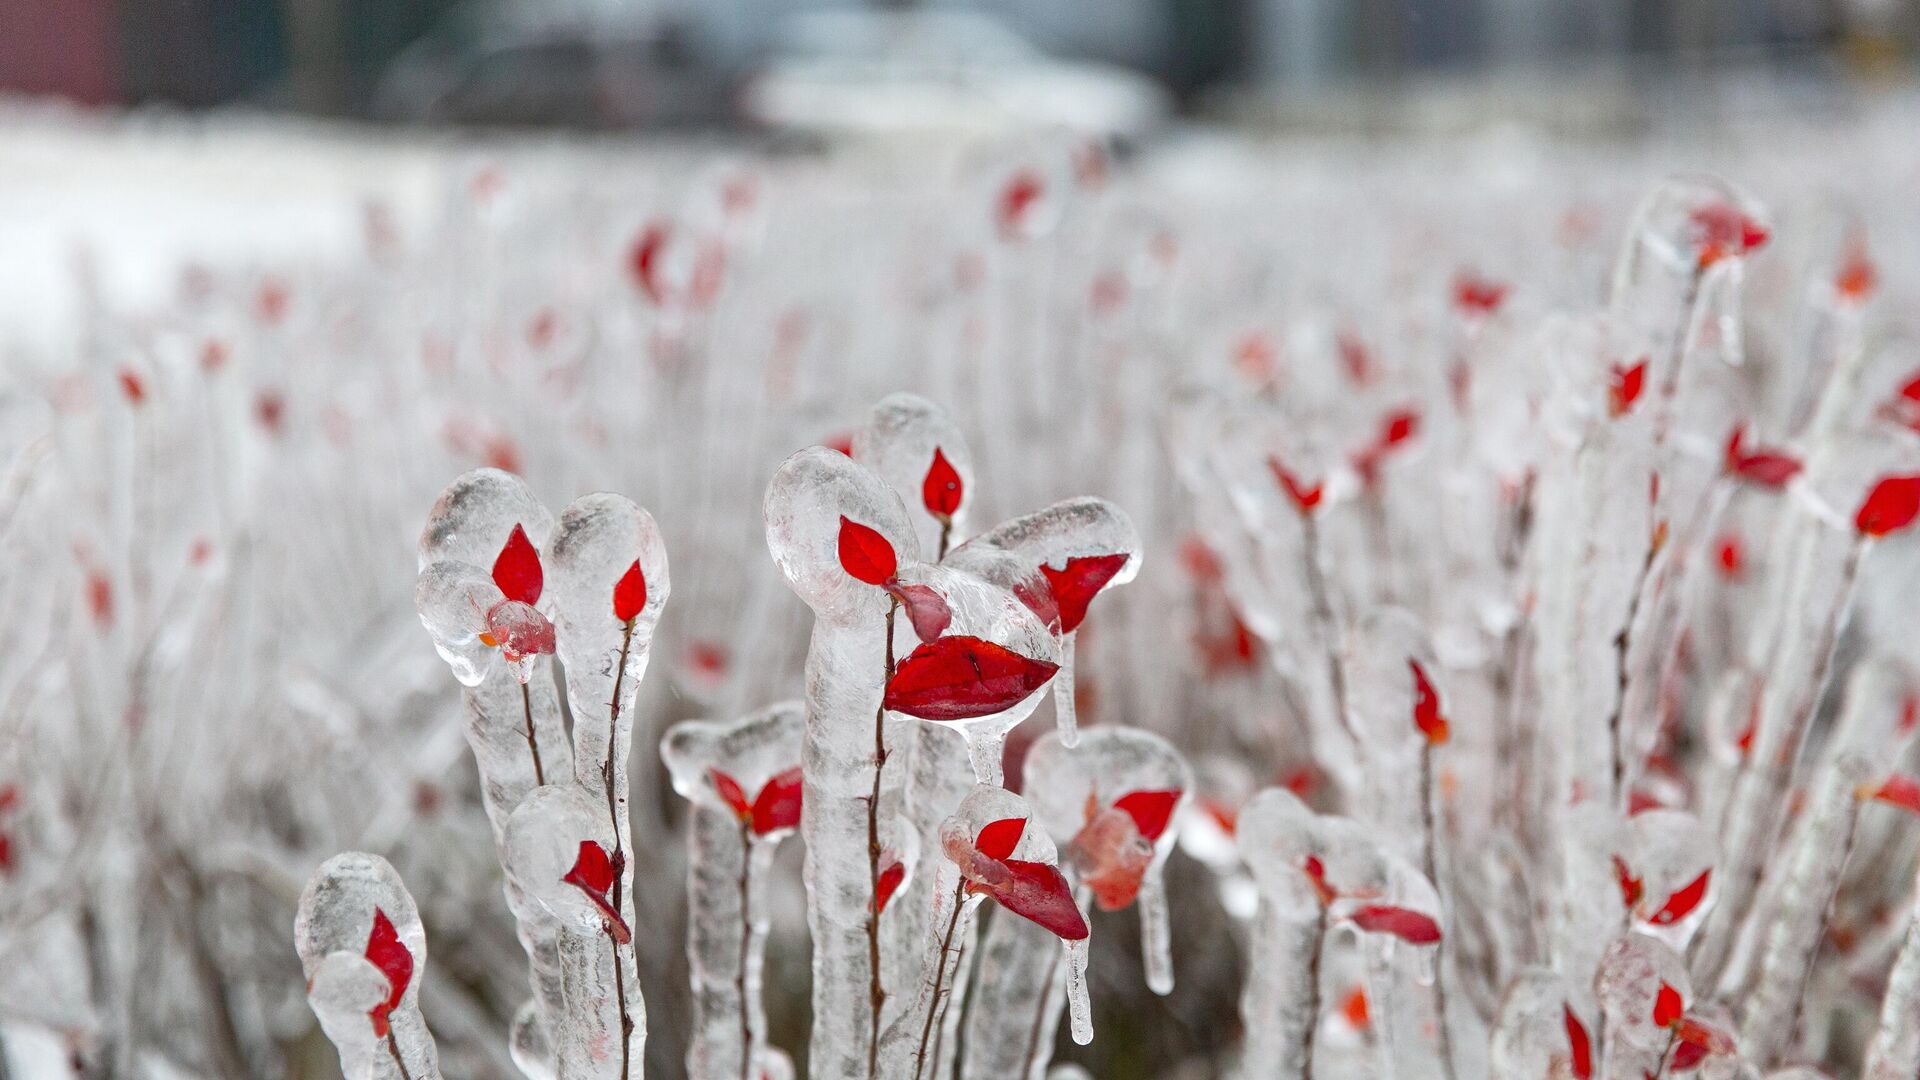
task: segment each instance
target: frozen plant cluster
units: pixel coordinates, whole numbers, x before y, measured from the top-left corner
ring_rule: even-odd
[[[916,171],[855,155],[792,160],[503,144],[436,158],[429,204],[368,200],[352,254],[270,264],[188,263],[160,305],[129,308],[97,288],[83,258],[81,324],[56,350],[9,345],[0,377],[0,528],[11,639],[0,655],[0,1066],[10,1076],[743,1077],[1375,1077],[1911,1076],[1920,1065],[1913,621],[1920,359],[1900,308],[1913,289],[1916,161],[1894,111],[1857,128],[1744,135],[1711,163],[1767,197],[1670,171],[1698,156],[1672,137],[1620,149],[1537,142],[1185,155],[1118,163],[1072,140],[982,144]],[[1405,161],[1448,183],[1410,189]]]

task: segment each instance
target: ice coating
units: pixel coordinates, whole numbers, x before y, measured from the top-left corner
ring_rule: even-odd
[[[418,545],[419,568],[423,570],[435,562],[458,562],[490,570],[518,525],[535,548],[544,552],[555,521],[550,511],[537,501],[519,476],[494,468],[481,468],[459,476],[445,490],[430,511]]]
[[[922,552],[930,553],[936,563],[963,538],[964,519],[975,489],[972,456],[962,431],[938,405],[913,393],[893,393],[875,404],[864,427],[854,433],[851,456],[878,474],[899,496],[908,509]]]
[[[809,1075],[844,1077],[870,1076],[886,1000],[905,998],[905,987],[881,986],[882,975],[896,965],[873,959],[870,920],[886,825],[897,819],[884,808],[898,804],[904,769],[881,767],[901,747],[899,729],[912,721],[886,718],[880,706],[895,652],[888,618],[894,602],[882,588],[856,579],[844,568],[838,553],[842,517],[875,530],[890,543],[901,564],[911,566],[919,557],[915,532],[901,500],[877,474],[835,451],[815,446],[788,457],[770,481],[764,503],[768,548],[788,584],[814,611],[815,620],[806,661],[806,728],[802,752],[805,782],[801,833],[806,846],[805,876],[813,950],[813,1019]]]
[[[1143,952],[1150,990],[1163,995],[1172,990],[1172,972],[1162,867],[1178,833],[1172,822],[1190,797],[1194,780],[1183,758],[1163,739],[1148,732],[1118,727],[1090,729],[1074,748],[1063,746],[1056,732],[1039,737],[1026,758],[1023,788],[1038,820],[1050,836],[1069,837],[1065,862],[1074,872],[1081,896],[1101,894],[1088,883],[1095,876],[1105,877],[1108,890],[1140,906]],[[1046,1068],[1063,999],[1060,957],[1047,948],[1049,933],[1028,921],[994,916],[988,924],[968,1018],[966,1076],[1037,1078]],[[1123,797],[1158,833],[1148,840],[1132,813],[1114,804]]]
[[[760,997],[766,938],[771,921],[766,894],[773,854],[781,838],[793,831],[798,815],[773,817],[763,809],[768,787],[799,766],[805,722],[804,705],[795,701],[780,703],[731,724],[685,720],[669,730],[660,749],[677,791],[694,805],[688,820],[689,977],[693,993],[693,1037],[688,1048],[687,1069],[690,1080],[754,1080],[767,1069],[766,1024]],[[744,817],[722,792],[720,776],[733,782],[752,804]]]
[[[1489,1064],[1492,1080],[1571,1080],[1578,1075],[1576,1062],[1590,1069],[1595,1055],[1593,1036],[1596,1026],[1571,1005],[1572,995],[1556,971],[1532,967],[1519,973],[1508,985],[1499,1002],[1491,1039]]]
[[[1864,1080],[1900,1080],[1920,1074],[1920,881],[1916,879],[1904,914],[1905,926],[1899,950],[1888,977],[1887,989],[1882,1001],[1876,1028],[1867,1049],[1863,1073]]]
[[[1594,977],[1594,992],[1603,1017],[1606,1077],[1639,1077],[1656,1071],[1671,1042],[1671,1030],[1654,1022],[1655,1007],[1664,985],[1689,1004],[1694,999],[1684,960],[1669,947],[1651,937],[1629,932],[1608,944]]]
[[[391,866],[377,855],[349,851],[330,858],[317,869],[301,895],[294,927],[295,945],[307,978],[309,1003],[340,1054],[344,1075],[351,1080],[384,1080],[409,1077],[419,1080],[439,1077],[438,1053],[419,1010],[419,992],[426,961],[426,940],[413,899]],[[396,1001],[392,995],[394,978],[406,979]]]
[[[1038,605],[1044,621],[1054,622],[1061,637],[1060,671],[1055,681],[1056,722],[1063,739],[1070,745],[1078,732],[1074,698],[1074,637],[1080,619],[1094,595],[1108,587],[1128,583],[1138,571],[1141,543],[1131,521],[1115,506],[1100,498],[1084,497],[1060,501],[1038,511],[1001,524],[949,553],[945,562],[1019,594],[1032,606]],[[1081,566],[1093,577],[1075,581],[1069,574]],[[1102,560],[1116,560],[1118,565],[1101,565]]]

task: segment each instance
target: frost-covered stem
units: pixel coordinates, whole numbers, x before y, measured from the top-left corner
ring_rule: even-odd
[[[1320,988],[1320,972],[1328,922],[1328,906],[1322,903],[1315,928],[1314,941],[1306,970],[1307,1007],[1303,1037],[1303,1080],[1312,1080],[1317,1033],[1321,1009]]]
[[[1869,1045],[1863,1075],[1868,1080],[1908,1080],[1920,1074],[1920,878],[1916,878],[1914,889],[1915,903],[1910,906],[1907,931],[1901,948],[1889,975],[1880,1013],[1878,1027]]]
[[[1780,1055],[1783,1041],[1793,1035],[1826,920],[1852,846],[1859,805],[1854,790],[1863,770],[1840,764],[1828,770],[1815,797],[1770,922],[1766,948],[1759,975],[1747,1005],[1741,1039],[1742,1052],[1754,1062],[1767,1066]]]
[[[947,968],[947,958],[952,950],[953,939],[964,907],[966,882],[963,878],[957,883],[953,898],[953,909],[946,927],[937,959],[932,989],[915,1056],[914,1080],[920,1080],[928,1052],[931,1033],[938,1017],[942,1016],[941,1000]]]
[[[615,917],[622,918],[622,897],[624,892],[626,859],[622,839],[623,830],[615,790],[616,754],[623,682],[634,629],[634,620],[628,620],[624,627],[609,709],[609,728],[606,758],[601,768],[614,844],[610,860],[613,870],[615,884],[610,897]],[[608,923],[607,934],[613,953],[613,966],[621,1032],[621,1080],[627,1080],[630,1074],[631,1037],[633,1022],[628,1008],[623,967],[619,951],[621,947],[613,925]]]
[[[1023,1057],[1022,1069],[1018,1075],[1021,1080],[1031,1077],[1038,1062],[1042,1036],[1053,1013],[1052,991],[1058,975],[1061,952],[1054,951],[1048,962],[1039,1000],[1036,1006]]]
[[[523,703],[523,712],[525,723],[524,733],[532,759],[536,786],[545,786],[543,763],[536,738],[536,730],[529,686],[527,682],[521,682],[520,686]]]
[[[1421,811],[1424,843],[1422,852],[1423,870],[1438,895],[1440,887],[1436,854],[1438,840],[1434,806],[1433,759],[1435,747],[1432,742],[1425,742],[1421,752]],[[1436,947],[1434,959],[1434,994],[1437,1017],[1437,1032],[1443,1076],[1451,1080],[1455,1074],[1453,1047],[1448,1016],[1445,962],[1448,934]]]
[[[879,815],[884,769],[888,755],[885,744],[885,686],[892,681],[895,670],[893,640],[898,600],[891,597],[885,620],[884,653],[884,678],[882,684],[882,702],[876,709],[874,721],[874,763],[872,788],[866,806],[869,880],[869,899],[867,925],[870,1015],[867,1059],[869,1080],[876,1078],[880,1037],[879,1027],[886,994],[882,979],[880,940],[880,864],[882,853],[880,840]]]
[[[1663,1080],[1666,1074],[1668,1063],[1671,1057],[1674,1046],[1677,1040],[1677,1029],[1672,1029],[1665,1047],[1661,1053],[1657,1070],[1650,1078],[1650,1080]]]
[[[741,1041],[741,1080],[751,1080],[754,1060],[754,1043],[747,991],[751,943],[753,935],[750,897],[751,869],[753,858],[751,825],[744,821],[739,828],[741,847],[741,867],[738,879],[741,935],[735,987],[740,1015]]]
[[[400,1074],[401,1080],[412,1080],[412,1076],[407,1067],[396,1036],[390,1026],[386,1036],[386,1044]]]
[[[1244,1040],[1240,1080],[1309,1080],[1314,1041],[1319,1015],[1319,958],[1326,932],[1326,913],[1324,907],[1314,916],[1287,914],[1262,897],[1249,954],[1249,969],[1240,1004]]]
[[[1643,599],[1653,579],[1651,571],[1662,544],[1656,542],[1650,545],[1634,585],[1625,618],[1613,642],[1615,655],[1616,696],[1608,720],[1607,731],[1612,762],[1611,791],[1614,803],[1624,809],[1626,803],[1625,786],[1625,759],[1621,733],[1630,675],[1629,666],[1633,630]]]
[[[1326,658],[1337,724],[1358,744],[1358,739],[1347,713],[1347,691],[1345,671],[1335,631],[1334,619],[1327,585],[1320,564],[1320,548],[1317,525],[1311,511],[1301,514],[1304,537],[1304,554],[1305,570],[1312,608]]]

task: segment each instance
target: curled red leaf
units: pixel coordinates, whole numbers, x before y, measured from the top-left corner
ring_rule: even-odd
[[[934,641],[945,632],[952,619],[951,609],[941,594],[929,586],[919,584],[903,585],[890,583],[884,586],[901,604],[906,611],[917,636],[923,643]]]
[[[531,656],[554,654],[556,647],[555,627],[537,609],[521,601],[507,599],[496,604],[485,614],[486,630],[480,636],[481,641],[490,646],[501,648],[507,660],[517,662]]]
[[[543,590],[543,573],[538,553],[521,525],[516,524],[495,560],[491,571],[494,582],[508,599],[531,605],[538,602]]]
[[[1620,889],[1623,901],[1627,908],[1632,909],[1636,907],[1644,893],[1644,880],[1634,875],[1625,860],[1616,854],[1612,859],[1616,880]]]
[[[1670,925],[1683,919],[1698,907],[1708,888],[1711,871],[1707,869],[1686,885],[1672,893],[1662,907],[1649,917],[1649,921],[1659,925]]]
[[[1441,930],[1435,919],[1414,910],[1390,905],[1363,905],[1350,914],[1354,924],[1363,931],[1386,933],[1416,945],[1436,944],[1441,938]]]
[[[1302,861],[1302,870],[1315,891],[1322,906],[1328,905],[1338,899],[1338,892],[1327,883],[1324,863],[1317,856],[1309,855]]]
[[[1617,363],[1612,365],[1608,393],[1609,416],[1617,418],[1629,412],[1640,397],[1643,391],[1648,360],[1643,357],[1635,364],[1629,367]]]
[[[897,573],[897,557],[890,542],[876,530],[841,515],[837,544],[838,559],[848,574],[865,583],[878,586],[883,585]]]
[[[376,906],[370,936],[363,955],[388,979],[389,995],[368,1012],[376,1037],[384,1037],[388,1034],[390,1012],[399,1005],[410,983],[414,965],[412,954],[401,940],[394,925],[381,909]]]
[[[948,521],[958,510],[963,500],[964,491],[961,477],[948,460],[940,448],[936,446],[931,464],[923,481],[923,503],[930,514],[943,521]]]
[[[1896,773],[1890,776],[1876,788],[1869,789],[1868,797],[1906,810],[1911,813],[1920,814],[1920,781],[1908,775]]]
[[[779,831],[795,828],[799,826],[803,801],[803,775],[801,767],[796,766],[776,774],[767,781],[754,800],[751,812],[751,827],[755,834],[763,836]]]
[[[1177,789],[1167,790],[1142,790],[1130,792],[1115,801],[1113,806],[1128,814],[1133,820],[1142,837],[1150,843],[1156,842],[1165,832],[1182,792]]]
[[[1563,1004],[1563,1020],[1569,1045],[1569,1057],[1571,1074],[1574,1080],[1592,1080],[1593,1069],[1591,1041],[1588,1031],[1569,1004]]]
[[[1803,464],[1796,458],[1780,450],[1764,448],[1749,452],[1744,445],[1744,426],[1736,425],[1730,435],[1725,452],[1725,467],[1729,474],[1752,484],[1772,489],[1782,488],[1803,469]]]
[[[710,767],[708,771],[710,779],[716,791],[741,822],[750,821],[752,814],[752,806],[741,785],[731,776],[717,768]]]
[[[1442,713],[1438,694],[1423,668],[1417,661],[1410,658],[1408,662],[1413,677],[1415,690],[1413,712],[1413,720],[1416,727],[1426,738],[1430,745],[1440,745],[1446,743],[1449,737],[1449,723]]]
[[[1855,522],[1857,530],[1865,536],[1882,537],[1907,527],[1920,512],[1920,475],[1887,477],[1879,481],[1865,499],[1857,512]]]
[[[884,708],[928,720],[943,721],[971,719],[1003,712],[1047,684],[1057,670],[1057,664],[1020,655],[1003,646],[974,636],[946,636],[919,646],[900,663],[885,689]]]
[[[1269,456],[1267,463],[1271,471],[1297,509],[1303,516],[1311,513],[1321,501],[1324,489],[1323,483],[1315,483],[1310,488],[1301,481],[1274,456]]]
[[[613,605],[616,618],[623,623],[629,622],[636,618],[645,607],[647,598],[647,586],[643,571],[637,558],[616,584],[613,591]]]
[[[1038,571],[1047,586],[1043,594],[1035,585],[1015,589],[1016,595],[1031,609],[1049,624],[1057,620],[1061,634],[1073,632],[1083,622],[1090,602],[1125,566],[1129,558],[1129,553],[1120,552],[1101,555],[1070,557],[1059,570],[1043,564]]]
[[[1013,853],[1023,835],[1028,821],[1024,818],[1009,818],[995,821],[982,827],[975,840],[975,848],[978,853],[996,861],[1004,861]]]
[[[664,254],[669,237],[668,227],[664,223],[654,222],[648,224],[634,241],[629,253],[629,269],[636,282],[648,298],[657,304],[664,302],[667,291],[663,274]]]
[[[593,840],[582,840],[579,846],[575,864],[561,880],[576,887],[599,909],[609,933],[622,945],[631,941],[630,928],[610,902],[610,893],[616,882],[616,870],[605,849]]]
[[[974,890],[986,893],[1004,908],[1043,927],[1064,940],[1085,940],[1089,935],[1087,924],[1072,896],[1072,890],[1061,871],[1051,864],[1009,859],[1003,863],[1009,872],[1008,880],[991,885],[973,885]]]
[[[1679,992],[1669,984],[1662,982],[1658,990],[1651,1015],[1652,1022],[1656,1027],[1669,1028],[1677,1024],[1684,1013],[1684,1003]]]

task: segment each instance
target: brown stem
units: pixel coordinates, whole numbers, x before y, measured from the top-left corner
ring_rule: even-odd
[[[867,802],[867,819],[870,896],[867,930],[870,973],[869,990],[870,1014],[867,1080],[876,1080],[881,1015],[886,996],[881,973],[879,924],[880,914],[880,862],[882,853],[879,828],[879,807],[884,766],[888,757],[884,738],[886,709],[884,705],[885,689],[896,671],[892,645],[898,599],[890,597],[885,623],[884,664],[885,677],[882,686],[882,703],[877,707],[874,722],[874,771],[872,789]]]
[[[965,878],[956,885],[953,901],[953,910],[944,934],[926,1017],[916,1053],[914,1080],[920,1080],[928,1050],[930,1036],[936,1019],[942,1012],[940,1007],[947,966],[947,959],[965,899]]]
[[[1031,1026],[1022,1068],[1017,1080],[1027,1080],[1032,1074],[1037,1057],[1041,1036],[1049,1009],[1053,988],[1062,952],[1055,950],[1049,962],[1041,996]]]
[[[545,786],[543,765],[541,755],[537,744],[534,720],[531,707],[529,684],[523,681],[521,684],[525,722],[524,734],[531,754],[537,786]]]
[[[1328,906],[1323,903],[1320,907],[1318,930],[1307,973],[1309,996],[1309,1005],[1304,1036],[1304,1068],[1301,1075],[1306,1080],[1311,1080],[1314,1073],[1314,1061],[1317,1031],[1320,1018],[1321,1001],[1320,984],[1321,954],[1324,948],[1328,922]]]
[[[1625,756],[1621,741],[1621,730],[1629,680],[1628,662],[1632,639],[1632,629],[1650,581],[1653,564],[1663,544],[1651,543],[1637,578],[1624,623],[1614,641],[1616,664],[1616,700],[1607,722],[1612,758],[1612,793],[1615,803],[1623,807],[1627,800],[1625,790]]]
[[[941,529],[938,546],[938,553],[936,557],[936,562],[943,560],[949,548],[952,528],[952,521],[950,517],[942,517],[941,522]]]
[[[1310,510],[1302,514],[1305,548],[1305,568],[1314,617],[1319,627],[1327,658],[1328,675],[1332,690],[1337,722],[1358,745],[1359,739],[1347,716],[1347,685],[1339,643],[1335,638],[1334,620],[1327,586],[1320,566],[1318,528]]]
[[[403,1080],[413,1080],[406,1065],[396,1037],[390,1025],[389,1026],[386,1039],[388,1048]]]
[[[1649,1080],[1661,1080],[1666,1074],[1668,1062],[1677,1039],[1677,1029],[1670,1029],[1669,1038],[1660,1058],[1658,1069]]]
[[[752,932],[750,916],[750,882],[751,860],[753,856],[751,825],[743,821],[740,827],[742,847],[742,863],[739,879],[742,935],[739,952],[739,965],[734,984],[739,1001],[742,1042],[741,1080],[752,1080],[753,1054],[753,1038],[747,990],[750,939]]]
[[[1437,834],[1433,798],[1433,763],[1434,743],[1428,742],[1421,750],[1421,804],[1424,840],[1423,851],[1424,870],[1438,898],[1440,894],[1440,885],[1437,873]],[[1449,938],[1443,935],[1443,940],[1437,945],[1434,960],[1434,987],[1438,1034],[1443,1076],[1450,1080],[1455,1076],[1454,1058],[1450,1028],[1448,1021],[1444,950]],[[1441,913],[1443,920],[1446,909],[1443,903]]]
[[[634,629],[634,622],[630,620],[625,625],[616,671],[610,708],[607,754],[601,770],[615,844],[611,860],[614,877],[611,900],[615,918],[622,918],[622,899],[624,891],[626,858],[622,842],[621,818],[615,788],[615,759],[624,675]],[[607,931],[613,948],[613,962],[621,1029],[621,1080],[627,1080],[630,1074],[631,1033],[634,1025],[627,1005],[619,942],[611,923]]]

